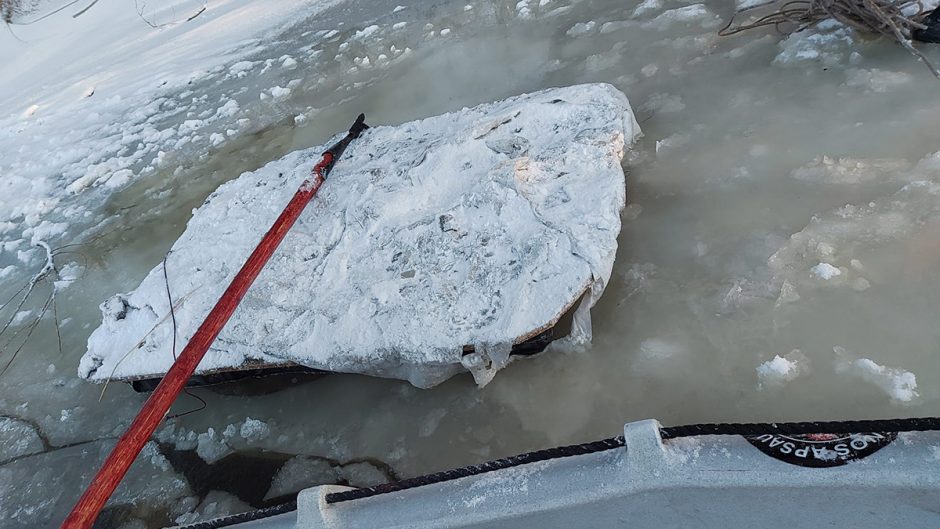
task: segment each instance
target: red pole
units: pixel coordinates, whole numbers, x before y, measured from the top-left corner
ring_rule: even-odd
[[[360,115],[345,139],[330,148],[313,170],[313,179],[305,180],[283,211],[259,243],[142,408],[132,423],[109,455],[89,486],[62,524],[60,529],[90,529],[106,503],[189,379],[209,348],[231,316],[249,288],[312,197],[316,194],[333,164],[351,140],[357,137],[366,127],[363,122],[364,116]]]

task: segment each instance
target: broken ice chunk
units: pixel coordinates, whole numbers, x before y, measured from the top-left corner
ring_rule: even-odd
[[[762,389],[766,387],[781,386],[795,379],[808,369],[807,364],[808,360],[799,350],[795,349],[783,357],[779,355],[775,355],[773,359],[767,361],[759,365],[756,369],[758,377],[758,389]]]
[[[840,269],[828,263],[822,262],[813,267],[811,270],[816,276],[824,280],[829,280],[842,274]]]
[[[625,200],[625,182],[621,160],[640,132],[626,97],[609,84],[591,84],[546,90],[397,126],[375,126],[353,142],[311,204],[304,211],[198,367],[199,374],[293,363],[323,370],[405,379],[426,388],[468,369],[482,385],[509,361],[507,349],[537,337],[573,310],[572,337],[584,341],[591,336],[588,315],[610,279]],[[179,346],[190,338],[267,228],[273,223],[324,150],[317,147],[292,153],[220,186],[195,213],[167,259]],[[173,362],[173,329],[162,264],[153,269],[133,293],[114,297],[103,305],[103,324],[90,337],[81,365],[81,376],[93,380],[161,377]],[[269,90],[269,96],[287,96],[290,89]],[[484,344],[465,358],[465,346]]]
[[[875,385],[894,401],[905,404],[912,401],[918,397],[916,377],[912,372],[901,369],[888,367],[879,364],[868,358],[855,358],[842,347],[835,347],[836,360],[835,365],[837,373],[851,375]]]

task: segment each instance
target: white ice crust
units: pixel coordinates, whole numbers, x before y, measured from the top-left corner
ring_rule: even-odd
[[[510,345],[551,325],[586,292],[575,312],[573,339],[590,340],[589,312],[610,279],[625,198],[625,178],[619,161],[640,132],[626,97],[608,84],[591,84],[546,90],[393,127],[374,127],[353,143],[300,217],[197,369],[197,373],[239,367],[247,362],[284,363],[289,361],[320,369],[406,379],[418,387],[430,387],[468,368],[482,384],[507,363]],[[220,186],[194,214],[166,260],[177,325],[177,353],[185,345],[252,250],[318,160],[323,147],[297,151]],[[78,374],[93,381],[161,375],[173,364],[172,327],[162,264],[158,264],[133,292],[114,296],[102,304],[103,324],[91,334]],[[465,345],[473,345],[476,353],[464,356]]]

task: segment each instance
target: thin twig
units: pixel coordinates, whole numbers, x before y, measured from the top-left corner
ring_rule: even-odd
[[[30,282],[25,282],[21,288],[16,292],[4,303],[0,306],[0,310],[2,310],[15,298],[26,289],[30,286]]]
[[[157,24],[147,19],[144,15],[144,11],[146,8],[146,2],[140,2],[140,0],[135,0],[135,6],[137,10],[139,18],[151,27],[155,29],[171,26],[177,24],[175,6],[171,8],[173,13],[172,17],[173,21],[161,24]],[[208,6],[208,0],[204,0],[202,8],[185,20],[185,22],[191,21],[207,10]]]
[[[15,319],[17,314],[23,306],[38,283],[47,277],[51,273],[55,273],[55,268],[53,260],[53,253],[49,246],[44,241],[40,241],[35,244],[45,249],[47,253],[47,262],[43,267],[30,281],[27,285],[26,292],[22,298],[6,323],[0,330],[0,335],[7,331]]]
[[[925,65],[935,77],[940,78],[940,70],[933,65],[922,52],[912,45],[913,32],[927,28],[924,22],[929,13],[921,0],[773,0],[735,11],[726,26],[719,31],[719,35],[727,36],[754,29],[771,26],[783,34],[790,34],[802,31],[830,19],[861,32],[871,33],[889,38],[897,42]],[[736,24],[736,20],[742,15],[755,12],[762,13],[745,22]]]
[[[110,374],[106,380],[99,396],[99,402],[102,400],[117,369],[129,355],[140,348],[148,337],[162,324],[169,318],[172,320],[172,355],[175,361],[177,357],[176,353],[177,345],[177,324],[175,314],[176,308],[184,303],[199,287],[191,291],[174,303],[172,297],[170,290],[167,269],[167,260],[171,251],[165,255],[163,262],[163,271],[165,282],[165,288],[170,309],[169,314],[160,319],[136,344],[123,355],[114,366]],[[167,419],[177,418],[203,410],[207,407],[207,403],[204,399],[184,388],[184,392],[188,395],[198,400],[201,404],[198,408],[177,414],[169,415]]]
[[[74,18],[77,18],[82,15],[86,12],[92,7],[96,4],[97,4],[99,0],[93,0],[90,4],[81,10],[71,16]]]
[[[63,254],[76,254],[81,255],[85,262],[82,266],[84,274],[87,269],[87,256],[77,250],[61,250],[78,244],[69,244],[53,249],[45,241],[39,240],[34,242],[35,246],[43,248],[46,253],[46,262],[40,270],[25,284],[12,295],[4,304],[0,306],[0,311],[8,308],[12,302],[22,295],[6,322],[0,329],[0,336],[7,334],[21,310],[28,301],[38,285],[46,279],[51,279],[49,293],[38,315],[28,324],[20,327],[0,345],[0,355],[9,346],[14,343],[18,336],[25,331],[27,335],[14,351],[0,372],[0,377],[7,371],[19,354],[27,344],[31,336],[47,313],[51,305],[59,354],[63,355],[63,347],[57,303],[57,289],[56,280],[60,279],[59,271],[55,261],[56,257]]]
[[[63,353],[62,341],[60,329],[59,324],[59,319],[57,309],[57,305],[55,297],[55,284],[53,283],[52,305],[53,309],[54,322],[56,333],[59,356],[61,357]]]
[[[165,281],[165,288],[170,309],[170,313],[172,321],[172,346],[171,350],[175,362],[177,359],[176,348],[177,350],[177,323],[175,315],[175,310],[169,284],[167,268],[167,261],[172,249],[165,256],[163,262],[163,273]],[[202,410],[207,407],[207,402],[200,397],[194,394],[184,387],[183,392],[192,397],[200,401],[201,406],[188,411],[168,416],[168,418],[179,418]]]
[[[32,334],[41,321],[51,302],[54,297],[54,291],[46,301],[39,315],[31,324],[28,328],[28,331],[24,340],[20,345],[13,353],[10,358],[2,369],[0,369],[0,378],[6,372],[18,355],[28,342]]]
[[[101,401],[118,367],[135,351],[142,347],[149,336],[162,324],[170,318],[170,313],[162,318],[132,347],[125,353],[122,356],[114,366],[105,382],[99,397],[99,402]],[[197,287],[176,301],[176,309],[183,304],[192,294],[201,287]]]
[[[207,5],[204,5],[201,9],[194,14],[188,18],[187,17],[186,22],[187,22],[191,21],[200,15],[207,10]]]
[[[19,25],[23,26],[30,25],[45,19],[54,15],[77,3],[82,0],[71,0],[71,1],[62,6],[35,19],[31,20],[27,22],[15,22],[9,21],[8,24],[11,25]]]
[[[80,246],[87,246],[107,236],[119,231],[127,230],[129,228],[118,226],[112,229],[94,236],[86,240],[76,243],[67,244],[53,248],[53,253],[58,254],[60,250],[71,247]]]

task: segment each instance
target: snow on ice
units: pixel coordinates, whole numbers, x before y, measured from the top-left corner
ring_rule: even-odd
[[[9,112],[0,116],[0,172],[3,176],[4,192],[0,199],[0,222],[13,221],[25,228],[38,223],[46,216],[64,216],[71,222],[81,221],[88,204],[71,209],[62,207],[69,196],[100,188],[105,195],[159,166],[159,152],[175,150],[199,137],[188,133],[186,125],[157,129],[160,118],[187,104],[185,97],[173,102],[165,94],[188,87],[237,54],[249,52],[252,34],[289,25],[295,17],[327,8],[338,0],[301,1],[287,0],[266,8],[262,17],[256,4],[242,0],[213,5],[202,15],[182,24],[188,15],[202,9],[204,2],[197,0],[170,0],[155,7],[141,4],[141,12],[122,3],[99,3],[76,19],[68,10],[42,20],[42,24],[18,25],[16,32],[0,32],[0,47],[9,53],[0,68],[0,102]],[[232,115],[239,105],[230,100],[213,119],[190,122],[204,125]],[[232,74],[243,76],[253,63],[243,60],[230,66]],[[162,27],[142,39],[142,17]]]
[[[794,350],[784,356],[775,355],[774,358],[763,363],[756,368],[758,379],[758,389],[762,389],[766,387],[779,387],[795,379],[808,370],[808,359],[798,350]]]
[[[914,373],[901,369],[888,367],[877,363],[867,358],[853,358],[843,347],[835,347],[834,351],[836,355],[836,372],[853,376],[870,383],[876,386],[893,400],[902,403],[909,403],[918,397],[916,377]]]
[[[821,279],[828,280],[841,275],[842,271],[838,268],[828,263],[821,262],[812,268],[812,272]]]
[[[288,460],[280,469],[273,479],[265,499],[278,498],[312,486],[324,484],[334,484],[338,479],[338,474],[335,468],[323,459],[300,455]]]
[[[576,312],[573,339],[585,341],[590,337],[589,311],[610,279],[626,192],[620,157],[640,132],[625,96],[609,85],[582,85],[539,92],[394,127],[376,127],[354,142],[272,259],[198,369],[234,368],[252,360],[278,364],[290,361],[325,370],[403,378],[422,388],[434,385],[465,369],[483,385],[508,362],[509,346],[548,327],[587,291]],[[167,259],[180,343],[185,343],[323,151],[323,147],[298,151],[220,187],[195,214]],[[90,336],[79,374],[91,380],[163,374],[173,362],[172,330],[161,264],[132,293],[116,295],[102,305],[103,324]],[[463,356],[466,345],[473,345],[476,352]]]

